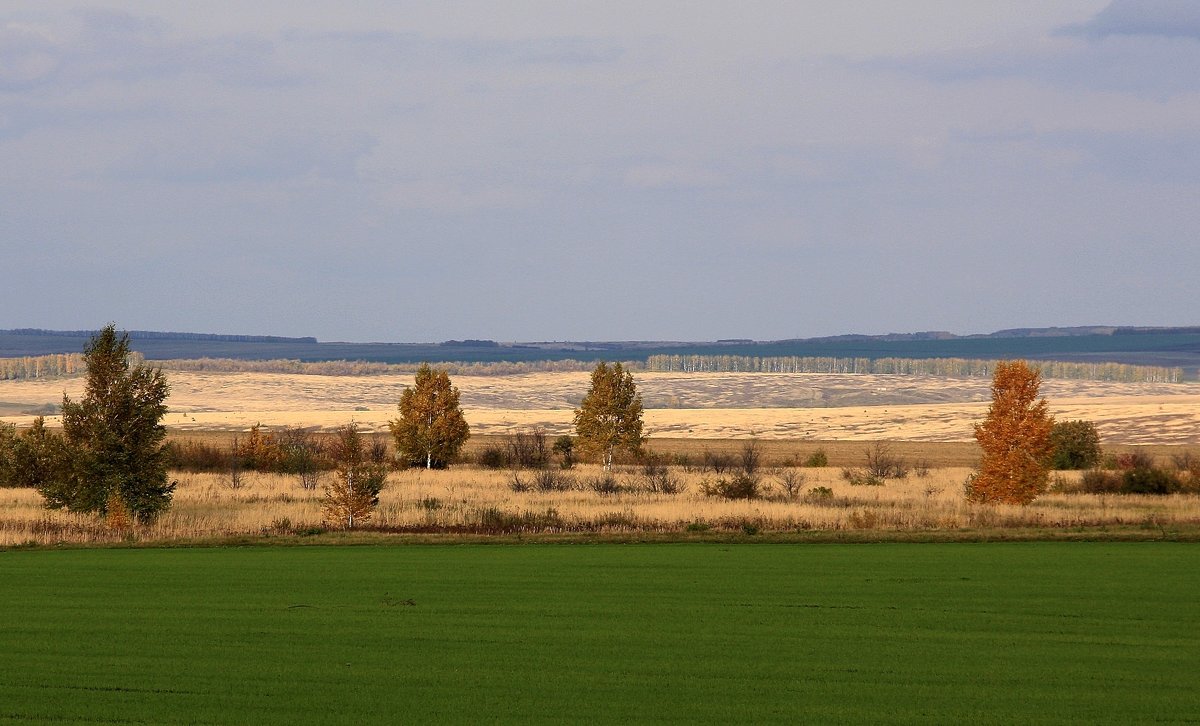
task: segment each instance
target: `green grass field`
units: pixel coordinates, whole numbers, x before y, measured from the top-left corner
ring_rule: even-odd
[[[1175,543],[1026,543],[923,545],[502,545],[0,551],[0,720],[26,722],[244,723],[519,722],[906,722],[915,723],[1112,722],[1195,722],[1200,719],[1200,546]]]

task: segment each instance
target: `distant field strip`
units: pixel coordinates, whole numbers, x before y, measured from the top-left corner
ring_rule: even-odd
[[[983,417],[989,399],[987,379],[861,374],[656,373],[641,371],[634,376],[645,401],[647,432],[653,436],[709,438],[744,437],[846,440],[968,441],[972,439],[972,425]],[[398,397],[411,376],[319,376],[292,374],[169,371],[172,392],[165,424],[176,430],[245,429],[256,423],[334,428],[352,419],[367,428],[384,431],[388,420],[396,417]],[[1200,444],[1200,383],[1124,383],[1054,379],[1041,386],[1056,418],[1095,420],[1106,443]],[[476,434],[505,434],[523,426],[541,426],[554,434],[571,432],[573,411],[590,385],[586,371],[500,376],[454,376],[468,420]],[[0,382],[0,418],[23,426],[32,421],[33,412],[50,413],[65,393],[76,398],[83,392],[83,377]]]
[[[329,547],[0,552],[0,721],[70,723],[614,723],[1194,723],[1200,707],[1195,677],[1200,657],[1200,548],[1180,543],[949,545],[686,545]]]

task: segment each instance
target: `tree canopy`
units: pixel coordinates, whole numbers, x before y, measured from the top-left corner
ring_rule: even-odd
[[[615,451],[624,451],[635,454],[639,453],[643,441],[642,400],[630,373],[618,362],[610,366],[601,360],[591,374],[591,387],[573,416],[580,450],[585,454],[601,455],[606,468],[611,467]]]
[[[979,470],[969,484],[970,496],[976,502],[994,503],[1028,504],[1047,489],[1051,449],[1051,432],[1054,422],[1048,413],[1046,400],[1037,398],[1041,380],[1039,372],[1022,361],[1011,361],[997,364],[991,388],[992,400],[985,420],[975,426],[975,437],[982,450]]]
[[[64,508],[78,512],[95,512],[105,515],[131,515],[137,522],[149,522],[169,506],[175,484],[168,482],[164,427],[160,423],[165,413],[169,387],[162,370],[139,364],[131,367],[128,334],[118,335],[112,323],[91,339],[84,352],[87,375],[84,396],[77,403],[64,394],[62,408],[64,448],[59,464],[39,487],[48,508]]]
[[[423,364],[416,373],[414,385],[405,389],[399,401],[399,418],[390,422],[389,427],[394,438],[399,457],[408,464],[430,468],[444,468],[455,458],[470,435],[468,425],[459,405],[459,390],[451,384],[449,376],[445,371],[432,369],[428,364]]]

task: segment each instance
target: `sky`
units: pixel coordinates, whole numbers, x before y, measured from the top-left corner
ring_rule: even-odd
[[[963,333],[1058,325],[1195,325],[1200,315],[1200,3],[1192,0],[877,0],[753,2],[512,0],[495,2],[302,1],[10,0],[0,5],[0,326],[94,330],[110,321],[125,329],[312,336],[322,340],[412,342],[483,337],[502,341],[770,339],[933,330]]]

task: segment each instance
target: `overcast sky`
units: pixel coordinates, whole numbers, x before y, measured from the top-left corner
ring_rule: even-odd
[[[147,1],[9,0],[0,14],[0,327],[96,328],[111,320],[128,329],[318,336],[322,340],[376,341],[780,338],[925,330],[985,332],[1006,327],[1097,324],[1200,324],[1200,3],[1192,0],[867,0],[734,3],[657,0],[457,2]]]

